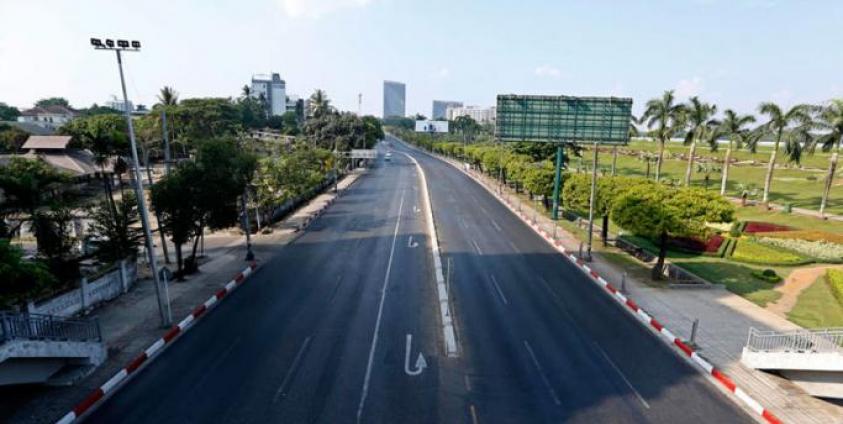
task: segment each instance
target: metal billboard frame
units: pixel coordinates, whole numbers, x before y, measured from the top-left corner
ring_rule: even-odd
[[[508,95],[497,95],[497,104],[495,134],[500,141],[554,142],[591,143],[623,145],[628,144],[632,102],[632,98],[603,97],[546,96],[542,95]]]

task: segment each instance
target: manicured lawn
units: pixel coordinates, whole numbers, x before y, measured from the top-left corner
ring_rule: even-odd
[[[789,203],[796,207],[818,210],[824,182],[823,181],[828,164],[828,155],[820,152],[813,155],[804,155],[802,164],[806,169],[800,169],[794,165],[788,168],[776,168],[769,200],[778,204]],[[756,164],[731,165],[727,194],[733,197],[739,197],[745,188],[756,194],[749,199],[760,200],[766,171],[766,163],[769,159],[769,148],[764,148],[761,152],[754,154],[747,152],[733,152],[733,156],[739,160],[755,160]],[[695,168],[692,180],[692,185],[719,191],[721,174],[722,158],[725,153],[725,147],[713,153],[703,146],[698,146],[697,154],[709,159],[697,162],[708,169],[708,186],[705,182],[706,171],[700,172]],[[657,148],[656,142],[633,141],[627,147],[622,149],[617,162],[617,174],[645,176],[647,164],[636,155],[630,154],[644,151],[655,152]],[[666,153],[666,160],[662,168],[662,178],[669,178],[681,183],[686,167],[686,161],[669,157]],[[843,184],[835,184],[832,188],[829,199],[828,212],[843,214]],[[573,171],[578,169],[587,170],[590,164],[591,153],[584,151],[582,159],[573,158],[569,168]],[[605,149],[599,157],[599,168],[608,172],[611,166],[612,156]],[[687,147],[674,142],[666,150],[672,154],[687,153]],[[651,164],[651,176],[655,174],[655,165]],[[779,165],[786,165],[780,155]],[[837,174],[837,180],[842,179],[840,170]]]
[[[803,327],[808,328],[839,327],[843,326],[843,307],[835,298],[826,280],[826,276],[822,276],[800,294],[794,307],[788,314],[789,320]]]
[[[697,261],[693,262],[679,261],[676,264],[709,281],[716,284],[724,284],[728,290],[745,298],[762,307],[771,302],[780,298],[782,294],[772,289],[775,285],[760,280],[750,275],[755,268],[723,261]]]

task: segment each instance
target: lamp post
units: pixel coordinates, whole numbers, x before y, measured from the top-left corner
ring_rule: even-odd
[[[136,146],[135,136],[128,99],[122,64],[121,51],[139,51],[141,46],[140,41],[117,40],[115,45],[115,41],[110,39],[102,40],[95,38],[90,38],[91,45],[97,50],[110,50],[116,53],[124,104],[124,111],[129,133],[135,184],[135,192],[141,217],[141,221],[144,231],[146,247],[150,269],[152,273],[161,317],[162,325],[167,326],[172,323],[167,287],[163,286],[163,294],[160,284],[153,239],[151,233],[148,215],[145,203],[142,179]]]

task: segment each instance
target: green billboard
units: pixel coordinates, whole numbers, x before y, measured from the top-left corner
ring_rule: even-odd
[[[632,102],[631,98],[521,95],[498,95],[497,100],[496,125],[496,136],[503,141],[562,142],[611,144],[628,144]]]

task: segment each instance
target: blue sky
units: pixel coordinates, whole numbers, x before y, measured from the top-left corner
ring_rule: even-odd
[[[705,100],[746,112],[753,111],[761,100],[785,103],[820,102],[843,94],[843,1],[729,0],[505,1],[425,0],[166,0],[125,1],[107,0],[0,0],[0,101],[25,108],[41,97],[66,96],[75,107],[101,103],[120,91],[113,55],[92,50],[87,43],[90,36],[138,39],[144,43],[143,52],[126,54],[129,94],[136,103],[152,104],[161,85],[172,85],[184,96],[236,96],[253,73],[280,72],[290,92],[307,96],[316,88],[324,88],[340,109],[357,110],[357,93],[363,93],[363,113],[381,114],[382,80],[387,79],[406,82],[408,112],[430,114],[431,99],[460,100],[470,104],[491,105],[499,93],[633,96],[638,112],[643,102],[669,88],[681,96],[698,95]]]

